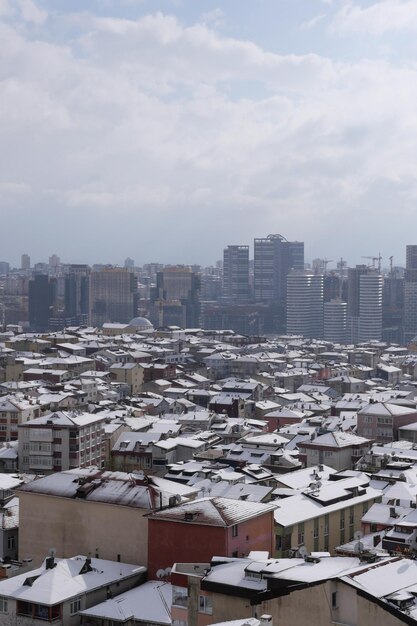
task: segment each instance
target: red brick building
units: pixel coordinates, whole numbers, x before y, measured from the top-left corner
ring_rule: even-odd
[[[232,557],[242,557],[255,550],[272,553],[274,548],[274,520],[273,513],[276,505],[255,503],[218,497],[208,497],[153,513],[148,516],[148,576],[150,580],[155,579],[158,570],[165,570],[176,562],[209,562],[213,555]]]

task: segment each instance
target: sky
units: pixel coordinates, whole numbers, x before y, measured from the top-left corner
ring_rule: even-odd
[[[381,252],[385,267],[391,254],[396,265],[404,262],[406,244],[417,243],[417,0],[0,0],[0,258],[18,266],[22,252],[30,253],[33,262],[44,261],[54,252],[65,262],[122,263],[128,255],[139,265],[148,262],[214,264],[227,244],[253,245],[253,238],[278,232],[291,240],[305,241],[306,258],[327,257],[335,262],[343,256],[351,266]]]

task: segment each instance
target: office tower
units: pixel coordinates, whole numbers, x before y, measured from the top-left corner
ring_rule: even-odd
[[[382,336],[382,277],[376,268],[363,265],[359,265],[354,268],[348,268],[348,305],[347,309],[348,323],[348,340],[354,343],[372,340],[381,340]]]
[[[56,279],[52,278],[45,274],[37,274],[29,282],[29,323],[31,331],[39,332],[43,332],[49,329],[50,319],[55,315],[57,302],[57,286]]]
[[[407,245],[406,250],[406,264],[404,290],[404,343],[409,343],[417,334],[417,245]]]
[[[8,275],[10,272],[10,265],[8,262],[4,261],[0,261],[0,275]]]
[[[109,322],[114,322],[127,323],[136,316],[137,308],[137,282],[134,273],[127,270],[128,269],[109,266],[98,271],[92,271],[90,279],[90,323],[96,326],[100,326],[104,323]]]
[[[250,295],[249,286],[249,246],[237,245],[230,245],[224,249],[223,262],[223,297],[229,301],[237,303],[247,301]]]
[[[49,257],[49,267],[52,269],[56,269],[60,264],[60,257],[55,254],[54,254]]]
[[[24,270],[29,270],[31,265],[30,256],[27,254],[22,254],[21,257],[21,269]]]
[[[88,265],[82,264],[72,264],[67,266],[67,270],[64,278],[65,282],[64,293],[64,317],[68,320],[72,320],[65,325],[80,325],[88,323],[89,309],[90,275],[90,269]]]
[[[200,319],[200,277],[192,271],[191,267],[187,266],[166,266],[163,270],[157,273],[156,279],[156,287],[152,289],[151,296],[151,316],[154,326],[168,326],[173,325],[183,327],[198,327]]]
[[[359,340],[359,325],[360,303],[360,277],[368,272],[369,268],[365,265],[358,265],[354,268],[348,268],[348,288],[347,313],[348,335],[348,341],[356,344]]]
[[[335,299],[324,303],[324,340],[337,343],[346,343],[347,335],[347,303],[342,301],[341,299]]]
[[[287,278],[287,332],[291,334],[302,335],[307,338],[316,338],[318,339],[323,337],[323,276],[316,275],[306,272],[300,272],[292,271]]]
[[[304,242],[290,242],[280,235],[276,234],[272,234],[265,238],[258,238],[254,240],[254,294],[255,300],[260,302],[285,301],[286,297],[286,280],[288,273],[292,270],[304,270]]]
[[[359,314],[359,342],[365,342],[371,340],[381,340],[382,336],[382,275],[376,270],[372,270],[360,276],[360,291]]]
[[[272,234],[265,238],[258,238],[254,240],[254,271],[253,280],[254,298],[256,302],[271,304],[271,326],[270,331],[282,332],[285,328],[285,312],[287,292],[287,276],[291,270],[304,271],[304,242],[290,242],[280,235]]]
[[[404,277],[397,271],[395,271],[391,268],[389,275],[384,277],[383,288],[383,340],[388,342],[399,343],[403,342],[404,297],[405,281]]]

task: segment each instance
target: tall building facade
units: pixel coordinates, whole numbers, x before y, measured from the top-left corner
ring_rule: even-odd
[[[380,273],[375,270],[361,275],[360,280],[359,324],[359,342],[365,342],[371,340],[382,340],[382,292],[383,280]]]
[[[22,254],[21,257],[21,269],[24,270],[29,270],[31,266],[31,262],[30,257],[28,254]]]
[[[112,267],[108,267],[91,273],[90,282],[90,323],[95,326],[100,326],[107,322],[114,322],[127,323],[136,316],[137,308],[137,282],[134,273],[124,268]]]
[[[89,315],[90,285],[90,269],[88,265],[82,264],[74,264],[67,266],[67,271],[65,275],[64,300],[64,318],[73,320],[71,323],[75,325],[80,324],[87,324]]]
[[[228,301],[236,303],[248,301],[250,295],[249,278],[249,246],[237,245],[230,245],[224,249],[223,260],[223,295]]]
[[[292,270],[304,271],[304,242],[291,242],[281,235],[277,234],[272,234],[265,238],[258,238],[254,240],[254,274],[253,278],[254,298],[256,302],[270,304],[272,315],[272,330],[281,331],[285,330],[287,287],[287,277]]]
[[[346,343],[347,339],[347,303],[339,299],[335,299],[324,303],[324,340],[337,343]]]
[[[56,312],[57,300],[57,282],[55,278],[52,278],[45,274],[37,274],[29,282],[29,300],[28,304],[29,312],[29,323],[31,331],[40,332],[44,332],[50,328],[50,319],[53,318]]]
[[[348,341],[355,343],[372,340],[381,340],[382,336],[382,290],[383,280],[381,275],[375,268],[364,265],[359,265],[354,268],[348,268],[348,304],[347,308],[348,326]]]
[[[314,338],[319,339],[323,337],[323,276],[319,275],[315,275],[307,272],[300,272],[292,271],[287,278],[287,332],[291,334],[302,335],[307,338]]]
[[[157,273],[156,280],[156,287],[151,290],[151,318],[154,325],[159,327],[166,326],[195,327],[199,326],[200,320],[200,276],[191,270],[193,269],[188,266],[166,266],[163,270]]]
[[[417,245],[407,245],[406,250],[406,264],[404,288],[404,342],[407,343],[411,341],[417,334]]]

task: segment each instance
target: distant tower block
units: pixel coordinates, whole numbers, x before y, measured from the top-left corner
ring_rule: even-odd
[[[347,339],[347,304],[338,298],[324,304],[324,340],[336,343],[346,343]]]

